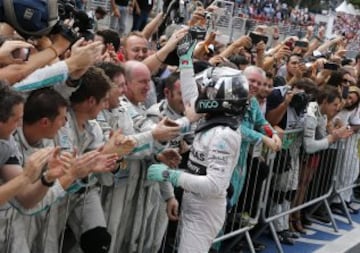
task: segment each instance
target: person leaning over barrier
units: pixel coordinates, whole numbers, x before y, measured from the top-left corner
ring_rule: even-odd
[[[314,153],[321,150],[327,149],[329,145],[335,142],[340,139],[347,138],[354,132],[346,126],[344,126],[338,129],[335,129],[330,132],[328,132],[326,128],[327,124],[327,118],[333,118],[336,114],[340,105],[342,97],[336,88],[330,87],[326,87],[319,92],[316,102],[309,103],[305,117],[304,124],[304,147],[306,152],[310,154]]]
[[[304,120],[304,115],[310,99],[316,96],[317,87],[312,80],[303,78],[292,83],[292,86],[282,86],[276,87],[267,99],[267,117],[272,125],[280,132],[284,133],[284,131],[302,128]],[[299,161],[301,141],[298,137],[295,143],[289,146],[285,146],[283,150],[277,154],[274,163],[275,172],[274,182],[272,190],[277,193],[270,208],[270,214],[273,215],[287,211],[291,208],[291,203],[295,196],[295,192],[298,187],[299,167]],[[300,221],[300,217],[295,218],[293,214],[291,218],[289,227],[289,216],[285,215],[274,221],[275,228],[278,233],[280,242],[290,244],[294,244],[293,237],[299,237],[292,232],[305,233]],[[303,202],[303,195],[300,201]]]
[[[313,178],[324,177],[324,175],[331,175],[335,169],[335,163],[326,164],[324,160],[318,158],[324,154],[319,154],[316,152],[328,150],[328,151],[333,159],[336,159],[337,149],[331,149],[330,146],[339,140],[347,138],[353,134],[352,129],[345,126],[338,128],[331,127],[331,123],[330,120],[337,114],[341,104],[342,95],[337,88],[329,86],[325,86],[319,93],[315,102],[309,103],[304,121],[304,128],[303,145],[305,153],[310,155],[309,161],[304,165],[306,166],[302,169],[307,171],[303,173],[301,184],[299,187],[299,191],[306,191],[310,184]],[[328,223],[330,220],[324,208],[320,207],[313,213],[313,217],[323,222]],[[325,179],[323,188],[327,191],[330,183],[330,176]],[[318,195],[325,194],[323,190],[320,189],[315,192]]]
[[[345,144],[345,155],[344,162],[342,166],[343,169],[338,171],[338,178],[336,184],[336,189],[341,189],[350,185],[354,183],[359,174],[359,165],[358,144],[360,120],[360,111],[359,107],[360,97],[360,89],[355,86],[350,86],[349,89],[348,97],[346,100],[344,108],[335,116],[333,120],[334,124],[340,126],[347,125],[353,129],[354,133],[352,136],[350,136]],[[356,214],[360,211],[352,206],[352,198],[353,192],[351,188],[347,190],[339,193],[340,196],[336,196],[332,201],[330,206],[333,212],[344,214],[344,208],[341,203],[339,197],[342,197],[348,209],[351,214]]]
[[[259,92],[259,88],[266,79],[265,73],[261,68],[254,66],[249,66],[243,72],[249,83],[249,106],[246,111],[239,129],[243,137],[243,140],[241,144],[241,151],[238,163],[232,177],[231,182],[233,189],[233,194],[229,201],[229,207],[234,206],[237,202],[243,187],[246,173],[246,164],[249,148],[251,143],[255,144],[262,142],[273,151],[276,151],[280,149],[282,144],[280,139],[269,123],[264,117],[255,96]]]

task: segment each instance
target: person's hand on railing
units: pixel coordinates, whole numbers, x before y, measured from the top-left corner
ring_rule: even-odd
[[[264,135],[262,139],[263,142],[265,146],[269,148],[271,150],[275,152],[278,151],[279,147],[278,143],[275,142],[275,140],[265,135]]]
[[[276,125],[276,126],[273,127],[280,139],[283,139],[285,133],[283,129]]]
[[[282,146],[282,142],[280,137],[276,134],[273,134],[272,139],[274,141],[276,148],[275,152],[276,151],[279,151],[280,150]]]
[[[349,137],[353,134],[353,131],[351,127],[349,126],[342,126],[342,127],[335,129],[330,129],[328,128],[329,133],[330,133],[327,137],[329,143],[333,143],[339,140],[340,139],[345,139]]]
[[[334,135],[337,140],[340,139],[345,139],[349,137],[353,134],[353,131],[351,127],[349,126],[343,126],[343,127],[333,130],[332,134]]]

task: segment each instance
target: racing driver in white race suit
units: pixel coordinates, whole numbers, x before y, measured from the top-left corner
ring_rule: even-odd
[[[208,80],[204,80],[203,85],[200,89],[198,98],[195,102],[196,112],[207,114],[194,133],[195,137],[190,154],[187,172],[170,169],[165,164],[153,164],[148,169],[148,179],[156,181],[169,181],[175,186],[184,188],[181,222],[181,235],[178,253],[201,253],[208,252],[212,243],[224,224],[226,211],[226,192],[234,169],[238,160],[242,135],[237,130],[240,124],[242,115],[246,109],[248,92],[248,81],[239,71],[234,75],[226,75],[214,77],[213,75],[208,76]]]

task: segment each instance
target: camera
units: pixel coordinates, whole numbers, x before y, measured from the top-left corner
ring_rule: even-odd
[[[207,11],[205,11],[205,16],[206,20],[211,20],[212,18],[212,13]]]
[[[191,36],[191,40],[204,40],[206,36],[207,30],[203,28],[198,26],[194,26],[189,29],[189,33]]]
[[[339,65],[335,63],[333,63],[327,62],[329,63],[324,63],[324,69],[335,71],[339,69]]]
[[[268,37],[254,32],[250,32],[249,34],[249,38],[250,37],[252,41],[252,45],[254,46],[260,42],[263,41],[266,45],[268,41]]]
[[[295,41],[295,47],[307,48],[309,45],[310,44],[306,41],[301,41],[297,40],[299,41]]]
[[[58,0],[58,12],[60,20],[60,24],[67,19],[74,20],[74,22],[73,27],[78,29],[78,34],[79,32],[80,37],[84,37],[87,40],[93,39],[94,35],[93,32],[94,24],[94,20],[88,16],[86,12],[81,10],[79,10],[75,7],[75,3],[71,0]],[[58,26],[58,29],[53,29],[57,32],[59,28]]]
[[[299,114],[305,111],[308,103],[310,102],[310,96],[308,95],[304,92],[297,92],[299,93],[295,93],[290,103],[290,106],[296,110],[297,114]]]

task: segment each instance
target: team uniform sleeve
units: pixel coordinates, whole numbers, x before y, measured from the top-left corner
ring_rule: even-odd
[[[46,87],[53,86],[63,83],[67,80],[68,76],[68,71],[69,73],[68,67],[64,60],[56,63],[49,66],[46,66],[35,71],[27,77],[21,81],[13,85],[13,88],[18,91],[24,92],[28,92]]]
[[[48,191],[44,197],[35,207],[29,209],[25,209],[14,197],[10,202],[10,204],[19,212],[24,215],[36,215],[44,211],[48,210],[51,206],[55,204],[60,200],[66,195],[66,192],[61,185],[58,180],[56,180],[54,186],[50,187]]]
[[[317,126],[317,118],[310,115],[306,115],[305,117],[304,124],[304,147],[306,152],[309,153],[314,153],[318,151],[326,149],[329,147],[329,143],[327,138],[326,136],[320,140],[316,140],[315,137],[316,130]]]

